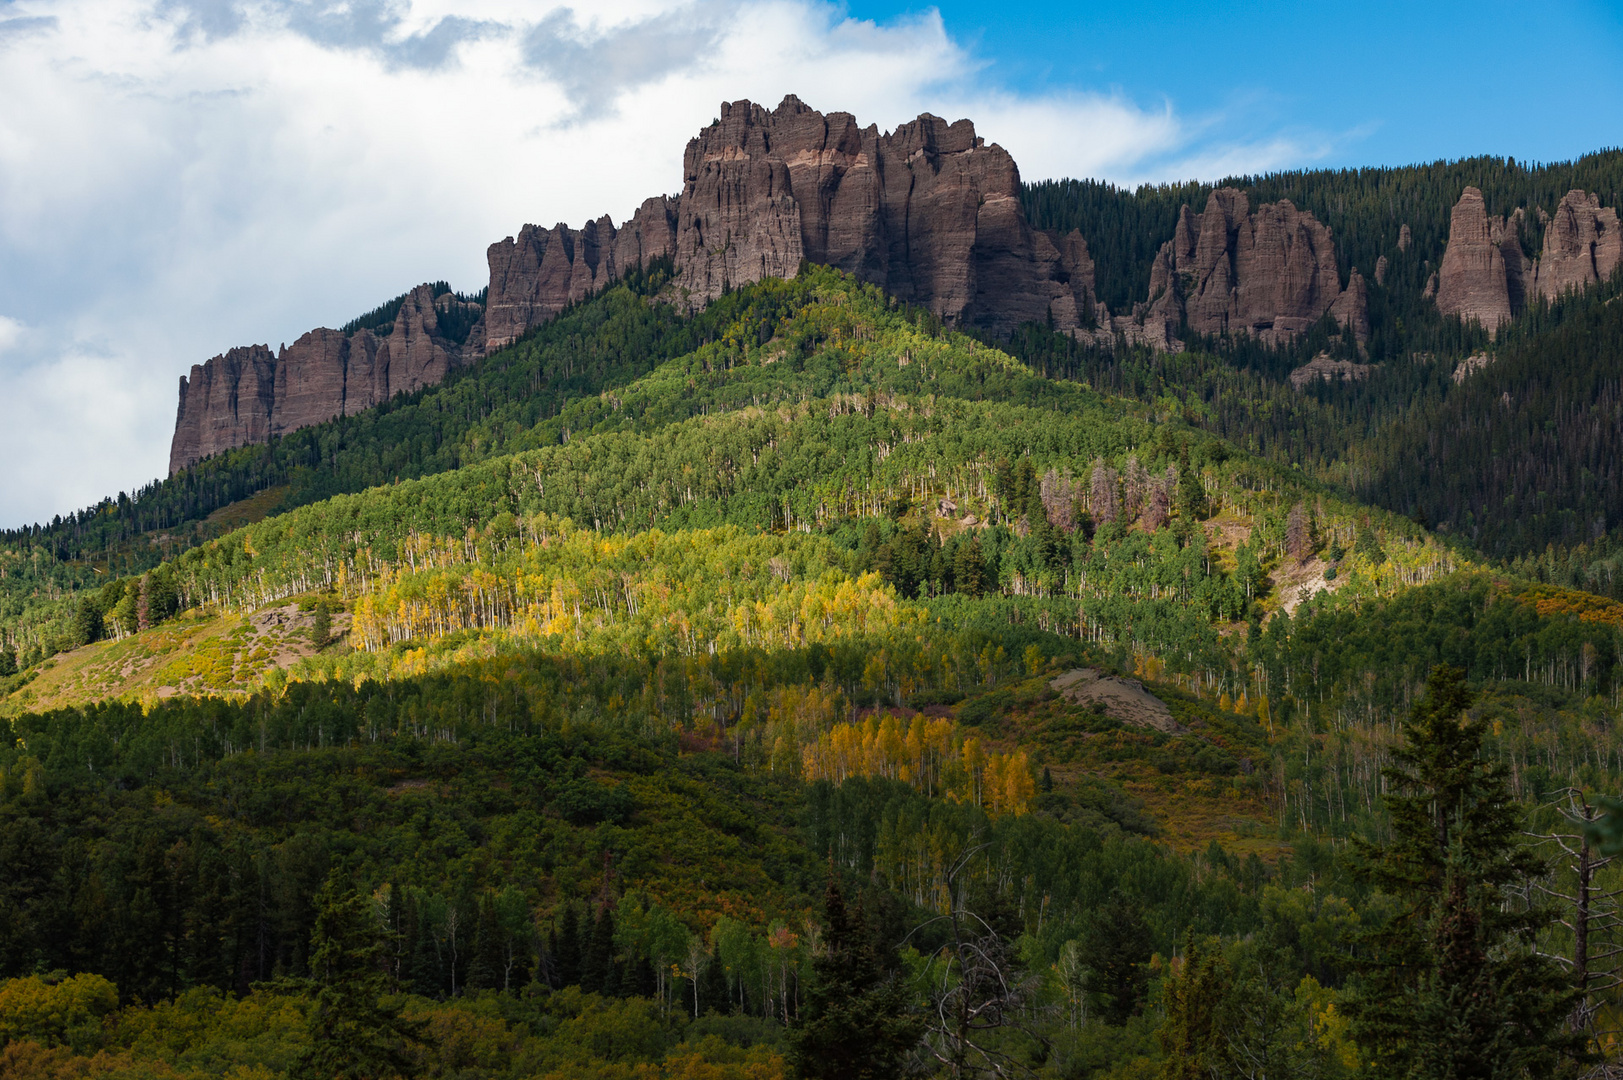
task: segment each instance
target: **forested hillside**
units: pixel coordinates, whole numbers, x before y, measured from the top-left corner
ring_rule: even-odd
[[[787,1077],[792,1075],[1321,1076],[1385,1075],[1451,1037],[1450,996],[1492,985],[1468,1015],[1524,1076],[1574,1075],[1614,1047],[1618,873],[1581,839],[1622,776],[1623,603],[1499,568],[1415,519],[1358,503],[1342,462],[1363,444],[1335,428],[1378,383],[1285,397],[1263,352],[1095,353],[1031,326],[1001,351],[825,269],[733,291],[692,319],[658,302],[659,269],[576,307],[441,387],[198,466],[122,505],[9,540],[0,728],[0,1071],[17,1076]],[[1539,490],[1523,473],[1465,483],[1502,385],[1546,379],[1515,430],[1552,439],[1546,398],[1592,394],[1581,514],[1609,511],[1604,374],[1581,386],[1536,348],[1610,341],[1613,304],[1557,310],[1457,395],[1443,368],[1425,407],[1462,410],[1449,441],[1389,444],[1457,460],[1460,506]],[[1478,925],[1472,951],[1448,952],[1433,930]],[[1288,448],[1307,443],[1324,457],[1295,469]],[[1448,845],[1433,826],[1457,819],[1473,823]]]

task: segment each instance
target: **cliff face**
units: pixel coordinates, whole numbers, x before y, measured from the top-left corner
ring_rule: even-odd
[[[580,227],[530,225],[487,249],[490,278],[486,305],[465,346],[440,335],[441,310],[462,303],[422,285],[405,298],[390,332],[314,330],[273,356],[264,345],[230,351],[183,377],[170,472],[225,449],[260,441],[439,382],[452,368],[501,346],[656,257],[673,257],[676,297],[696,310],[734,286],[795,274],[803,260],[834,266],[957,324],[1003,334],[1028,321],[1109,345],[1118,336],[1163,350],[1180,347],[1173,335],[1184,321],[1201,333],[1246,332],[1276,343],[1303,331],[1329,310],[1362,341],[1368,336],[1366,289],[1356,270],[1342,290],[1330,233],[1310,215],[1285,202],[1250,209],[1241,191],[1214,191],[1201,215],[1184,208],[1175,237],[1163,246],[1151,277],[1151,300],[1115,317],[1097,301],[1093,260],[1079,231],[1064,235],[1032,229],[1021,210],[1019,169],[1006,151],[981,139],[967,119],[951,123],[928,113],[886,135],[846,113],[821,114],[790,95],[773,111],[746,101],[723,105],[720,118],[687,144],[680,195],[648,199],[622,227],[606,216]],[[468,326],[466,311],[450,322]]]
[[[466,304],[449,295],[436,298],[430,285],[421,285],[406,296],[387,335],[361,329],[350,335],[326,328],[310,331],[274,355],[264,344],[235,349],[192,368],[190,375],[182,378],[169,469],[171,474],[212,454],[255,443],[381,403],[394,395],[441,382],[450,370],[482,354],[483,327],[476,324],[466,347],[439,335],[439,313]]]
[[[1368,338],[1367,288],[1355,269],[1345,291],[1340,284],[1334,243],[1328,228],[1287,200],[1250,209],[1246,195],[1235,188],[1214,189],[1202,214],[1183,206],[1173,239],[1164,243],[1152,265],[1147,323],[1165,324],[1168,337],[1185,319],[1191,329],[1202,334],[1245,333],[1275,345],[1305,331],[1329,310],[1362,341]]]
[[[623,273],[673,250],[676,231],[676,202],[664,196],[648,199],[624,227],[617,229],[607,215],[576,230],[560,223],[548,229],[526,224],[516,238],[510,237],[489,246],[486,256],[490,271],[485,346],[488,352],[511,343],[531,327],[546,321],[563,309],[618,279]]]
[[[1525,291],[1517,217],[1507,220],[1488,216],[1480,189],[1467,186],[1452,211],[1449,239],[1438,274],[1435,301],[1440,312],[1480,323],[1492,331],[1512,318]]]
[[[191,374],[180,378],[178,411],[170,458],[170,474],[220,449],[267,441],[274,394],[276,358],[265,345],[255,345],[231,350],[191,369]]]
[[[1541,256],[1537,263],[1536,295],[1552,300],[1569,291],[1580,290],[1609,279],[1623,259],[1623,234],[1616,209],[1600,207],[1598,195],[1574,189],[1562,197],[1554,215],[1546,225]]]
[[[1095,310],[1092,263],[1081,235],[1052,236],[1030,229],[1019,206],[1019,173],[1008,152],[977,137],[972,124],[925,115],[887,135],[845,113],[821,114],[790,95],[773,111],[746,101],[723,105],[720,119],[691,140],[685,152],[683,187],[677,199],[651,199],[618,231],[607,217],[576,231],[560,224],[547,232],[527,225],[518,236],[490,246],[489,349],[498,347],[646,259],[671,252],[689,305],[702,306],[731,286],[795,274],[802,260],[836,266],[907,301],[926,306],[950,322],[1005,332],[1022,322],[1052,317],[1062,331],[1083,326]]]
[[[1523,253],[1519,239],[1524,210],[1518,209],[1507,218],[1488,216],[1480,190],[1466,186],[1452,213],[1449,240],[1437,278],[1436,303],[1442,313],[1480,322],[1486,329],[1495,330],[1518,314],[1534,298],[1556,299],[1565,292],[1580,290],[1609,278],[1623,259],[1623,236],[1616,209],[1600,207],[1599,196],[1574,189],[1562,197],[1553,216],[1547,218],[1540,258],[1530,261]]]

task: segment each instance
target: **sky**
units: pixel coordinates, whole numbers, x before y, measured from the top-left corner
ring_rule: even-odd
[[[975,120],[979,133],[1011,150],[1026,179],[1080,175],[1131,184],[1303,167],[1394,164],[1488,153],[1552,161],[1623,143],[1623,1],[1538,3],[1032,3],[779,0],[601,0],[569,6],[501,0],[0,0],[0,528],[47,520],[164,475],[180,375],[234,345],[288,343],[315,325],[336,326],[423,281],[443,279],[468,292],[486,283],[485,247],[531,222],[622,220],[648,195],[679,190],[682,147],[729,99],[777,103],[785,93],[890,129],[923,111]]]

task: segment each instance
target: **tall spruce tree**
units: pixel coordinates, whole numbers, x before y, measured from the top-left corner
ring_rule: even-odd
[[[1533,940],[1550,915],[1523,902],[1523,885],[1543,871],[1537,857],[1518,842],[1519,823],[1504,776],[1483,752],[1483,724],[1467,717],[1473,698],[1459,669],[1438,667],[1401,729],[1404,738],[1386,772],[1392,840],[1384,846],[1360,844],[1358,870],[1393,901],[1392,915],[1355,938],[1356,977],[1346,1004],[1372,1076],[1410,1080],[1503,1080],[1567,1075],[1582,1056],[1583,1038],[1565,1027],[1575,996],[1559,967],[1536,952]]]
[[[399,1007],[382,1000],[388,986],[382,928],[370,901],[341,871],[330,874],[316,898],[318,912],[311,943],[310,981],[315,1003],[308,1020],[310,1044],[295,1064],[293,1075],[304,1080],[382,1080],[415,1075],[416,1067],[406,1048],[408,1043],[425,1041],[423,1025],[402,1018]]]
[[[909,1013],[907,994],[897,972],[887,970],[861,917],[848,911],[838,885],[831,879],[825,894],[825,951],[813,959],[814,977],[801,1010],[800,1024],[791,1035],[791,1056],[798,1076],[820,1080],[881,1080],[902,1075],[909,1056],[922,1034],[922,1025]]]

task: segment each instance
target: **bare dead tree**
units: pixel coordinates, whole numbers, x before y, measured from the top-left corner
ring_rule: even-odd
[[[1297,503],[1290,512],[1287,520],[1285,542],[1287,552],[1292,559],[1299,563],[1305,562],[1312,553],[1310,532],[1307,514],[1303,504]]]
[[[964,851],[947,872],[948,890],[954,901],[950,912],[920,926],[948,922],[951,940],[931,962],[932,991],[921,1054],[954,1078],[1033,1076],[1037,1074],[1008,1050],[1006,1035],[1013,1034],[1042,1043],[1029,1024],[1039,979],[1021,969],[1011,942],[966,903],[958,880],[971,860],[989,845],[979,843]]]
[[[1148,498],[1151,480],[1149,475],[1135,454],[1128,458],[1123,476],[1123,500],[1122,513],[1124,521],[1131,522],[1137,519],[1145,508],[1145,503]]]
[[[1547,806],[1562,822],[1549,833],[1527,833],[1546,853],[1553,871],[1530,886],[1557,907],[1557,921],[1571,933],[1571,955],[1539,950],[1565,967],[1581,997],[1568,1021],[1571,1028],[1587,1032],[1596,1048],[1605,1047],[1621,1029],[1598,1027],[1601,1017],[1612,1011],[1606,1008],[1623,981],[1618,959],[1623,951],[1623,888],[1604,888],[1598,880],[1616,856],[1602,856],[1590,843],[1594,824],[1604,813],[1578,788],[1566,788]],[[1585,1074],[1586,1080],[1623,1080],[1623,1063],[1614,1056],[1596,1065]]]
[[[1062,475],[1051,467],[1044,475],[1040,484],[1040,497],[1049,523],[1067,533],[1074,529],[1076,520],[1075,505],[1075,489],[1068,470]]]
[[[1175,489],[1175,481],[1169,481],[1164,478],[1151,482],[1147,505],[1143,513],[1143,526],[1146,531],[1154,532],[1163,526],[1169,518]]]
[[[1101,458],[1096,460],[1091,473],[1089,498],[1090,508],[1094,521],[1100,525],[1115,521],[1119,514],[1118,477],[1116,470],[1106,465]]]

